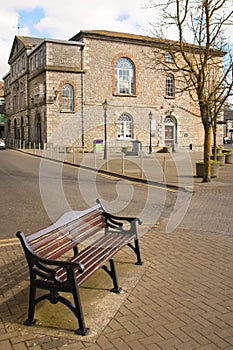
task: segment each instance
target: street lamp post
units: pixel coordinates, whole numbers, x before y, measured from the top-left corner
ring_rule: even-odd
[[[105,100],[102,104],[104,111],[104,159],[107,159],[107,99],[105,99]]]
[[[149,115],[149,154],[153,153],[152,152],[152,133],[151,126],[152,122],[151,124],[152,120],[152,113],[150,110]]]

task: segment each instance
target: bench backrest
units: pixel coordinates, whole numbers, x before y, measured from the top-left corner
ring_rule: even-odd
[[[106,227],[106,219],[104,213],[100,204],[83,211],[73,211],[65,214],[56,222],[52,225],[28,236],[24,237],[24,242],[29,250],[44,258],[53,259],[58,258],[95,234]]]

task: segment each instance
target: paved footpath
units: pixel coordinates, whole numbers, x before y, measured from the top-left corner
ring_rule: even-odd
[[[0,320],[0,350],[24,350],[28,349],[41,350],[109,350],[113,349],[130,350],[188,350],[197,349],[202,350],[233,349],[233,210],[233,165],[225,165],[220,170],[220,177],[205,185],[196,180],[190,204],[183,220],[173,232],[165,233],[169,218],[169,211],[163,216],[158,224],[151,228],[149,232],[141,238],[141,247],[144,263],[141,269],[130,264],[124,266],[123,262],[129,258],[127,250],[119,254],[118,263],[124,267],[119,277],[123,284],[123,293],[118,297],[104,289],[102,296],[98,297],[99,289],[92,296],[93,313],[88,319],[91,324],[91,334],[86,337],[75,336],[71,329],[62,329],[41,324],[32,328],[23,326],[22,322],[27,310],[28,286],[28,275],[21,249],[19,244],[1,245],[1,280],[0,289],[1,293]],[[93,315],[99,310],[99,315],[95,322]],[[131,278],[136,270],[138,273],[136,279]],[[87,286],[83,293],[92,293]],[[100,304],[105,303],[106,298],[107,305],[101,309]]]

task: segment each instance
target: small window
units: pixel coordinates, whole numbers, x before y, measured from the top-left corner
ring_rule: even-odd
[[[133,63],[130,59],[123,57],[121,57],[121,58],[117,60],[114,66],[114,93],[117,94],[128,94],[126,95],[134,94],[136,93],[135,84],[135,67]]]
[[[73,87],[69,84],[64,84],[62,88],[62,111],[74,111],[74,94]]]
[[[31,72],[34,71],[34,60],[32,56],[30,59],[30,68]]]
[[[166,51],[165,58],[165,62],[173,62],[173,57],[171,53],[167,52]]]
[[[174,76],[172,74],[168,74],[166,77],[166,97],[174,97],[175,95],[175,85]]]
[[[22,69],[25,69],[25,64],[26,66],[25,59],[25,55],[23,55],[22,58]]]

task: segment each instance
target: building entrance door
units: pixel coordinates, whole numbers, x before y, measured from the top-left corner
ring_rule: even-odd
[[[168,146],[173,146],[174,144],[174,125],[165,125],[165,145]]]
[[[164,120],[164,142],[165,146],[169,146],[173,148],[171,149],[174,149],[177,142],[177,122],[175,117],[170,115],[167,115]]]

